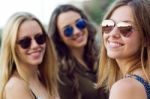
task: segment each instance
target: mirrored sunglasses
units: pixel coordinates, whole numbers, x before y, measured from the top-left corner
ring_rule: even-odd
[[[76,21],[75,25],[78,29],[82,30],[86,28],[87,24],[85,20],[84,19],[80,19]],[[67,25],[64,30],[64,35],[67,37],[71,37],[73,34],[74,29],[73,28],[71,25]]]
[[[26,49],[30,47],[32,42],[32,38],[30,37],[24,37],[24,38],[18,41],[17,43],[24,49]],[[38,34],[34,36],[34,40],[35,40],[37,44],[41,45],[45,43],[46,41],[46,34],[44,33],[40,34]]]
[[[119,30],[121,35],[124,37],[129,37],[130,35],[133,31],[134,30],[132,24],[128,22],[125,22],[123,21],[116,24],[113,20],[103,20],[102,23],[102,32],[107,34],[111,32],[114,28],[116,26],[118,30]]]

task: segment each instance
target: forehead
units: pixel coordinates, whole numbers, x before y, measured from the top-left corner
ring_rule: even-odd
[[[22,37],[32,35],[34,35],[38,33],[42,33],[42,30],[40,26],[37,22],[38,21],[32,20],[26,20],[28,21],[24,21],[19,28],[18,35],[18,37]]]
[[[118,22],[123,21],[134,22],[132,10],[129,6],[122,6],[120,7],[115,10],[114,11],[111,16],[110,19],[114,20],[117,24]]]
[[[74,23],[76,20],[81,18],[81,15],[78,13],[74,11],[66,11],[68,12],[64,12],[59,15],[57,21],[57,25],[60,27],[62,27],[66,25]]]

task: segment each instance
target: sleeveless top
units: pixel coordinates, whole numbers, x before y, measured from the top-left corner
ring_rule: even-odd
[[[38,99],[35,94],[34,94],[32,90],[31,91],[34,97],[34,99]]]
[[[141,83],[144,87],[147,95],[147,99],[150,99],[150,84],[145,80],[141,77],[137,75],[129,75],[126,77],[132,77]]]

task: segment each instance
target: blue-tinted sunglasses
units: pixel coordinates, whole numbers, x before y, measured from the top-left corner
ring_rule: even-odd
[[[83,30],[87,25],[86,21],[84,19],[80,19],[76,21],[75,25],[78,29]],[[64,30],[64,35],[67,37],[71,37],[73,34],[73,27],[71,25],[67,25]]]

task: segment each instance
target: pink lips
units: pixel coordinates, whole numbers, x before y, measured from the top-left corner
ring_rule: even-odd
[[[118,42],[110,42],[109,40],[108,45],[110,48],[118,48],[124,45]]]
[[[30,55],[33,59],[37,59],[40,58],[42,52],[40,51],[37,51],[30,53]]]
[[[83,36],[81,36],[77,38],[76,41],[78,42],[82,42],[83,40]]]
[[[82,42],[83,40],[83,35],[81,34],[77,36],[72,39],[77,42]]]

